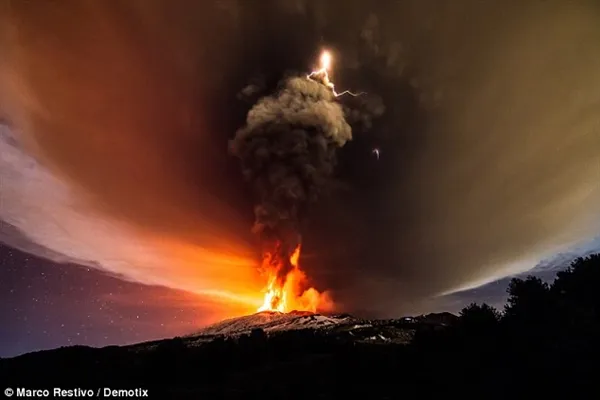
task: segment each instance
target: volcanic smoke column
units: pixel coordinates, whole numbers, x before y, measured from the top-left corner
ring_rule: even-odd
[[[336,100],[336,94],[328,84],[327,68],[305,77],[294,77],[283,82],[278,92],[273,95],[262,98],[248,113],[245,126],[239,130],[230,144],[231,153],[240,159],[244,175],[255,191],[256,200],[253,232],[259,236],[263,254],[263,266],[271,275],[273,281],[268,284],[283,290],[289,275],[296,267],[293,263],[295,251],[299,251],[301,242],[300,225],[309,204],[316,200],[320,191],[332,175],[336,159],[336,150],[352,138],[351,128],[345,119],[341,105]],[[271,309],[281,309],[280,302],[285,301],[281,295],[274,295],[272,300]]]

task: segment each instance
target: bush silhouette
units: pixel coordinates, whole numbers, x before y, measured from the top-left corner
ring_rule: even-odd
[[[463,334],[472,335],[484,335],[493,332],[498,329],[498,326],[502,316],[498,310],[486,304],[480,305],[473,303],[461,310],[459,315],[458,326],[462,329]]]

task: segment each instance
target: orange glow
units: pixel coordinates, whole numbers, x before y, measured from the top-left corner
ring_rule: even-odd
[[[327,292],[321,293],[312,287],[304,290],[306,286],[307,280],[306,275],[299,269],[299,260],[301,248],[299,244],[290,257],[290,262],[293,268],[286,276],[283,282],[278,282],[277,275],[277,268],[270,267],[268,271],[269,277],[264,299],[262,306],[258,308],[258,312],[265,311],[276,311],[280,312],[301,311],[308,311],[312,312],[333,310],[333,303]]]
[[[156,237],[146,234],[145,239],[152,244],[153,253],[151,259],[160,259],[169,265],[169,272],[162,286],[171,287],[179,287],[198,296],[190,295],[200,303],[206,303],[206,307],[199,305],[199,309],[211,309],[210,322],[250,314],[257,311],[289,312],[294,310],[316,312],[327,312],[333,310],[333,302],[327,292],[322,293],[309,286],[306,274],[299,268],[301,251],[300,245],[290,254],[289,261],[292,268],[283,280],[277,273],[284,263],[272,260],[268,253],[263,262],[262,274],[258,273],[259,269],[253,259],[252,249],[234,246],[235,241],[215,240],[214,252],[187,242],[162,236]],[[146,277],[155,272],[150,268],[143,272]]]
[[[290,263],[296,268],[298,268],[299,258],[300,257],[301,245],[298,245],[295,249],[290,257]]]
[[[178,238],[151,235],[147,233],[143,235],[145,243],[151,243],[152,254],[146,255],[147,261],[143,264],[146,268],[140,272],[139,280],[146,279],[155,275],[158,267],[163,267],[160,281],[156,280],[152,283],[162,286],[180,289],[194,294],[210,304],[211,313],[214,317],[212,321],[253,313],[263,300],[261,291],[264,287],[264,278],[258,274],[256,262],[253,249],[236,245],[237,241],[233,238],[229,240],[220,238],[213,241],[209,250]],[[156,268],[153,263],[159,263]],[[216,303],[221,305],[215,308]]]
[[[269,282],[265,296],[264,301],[262,306],[258,308],[257,312],[266,311],[273,311],[286,312],[286,298],[285,293],[283,288],[278,286],[276,282],[276,276],[274,275],[269,278]]]

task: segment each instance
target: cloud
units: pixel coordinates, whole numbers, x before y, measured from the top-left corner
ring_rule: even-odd
[[[265,94],[291,70],[308,71],[323,45],[331,48],[336,61],[332,76],[337,88],[357,88],[379,98],[387,112],[372,122],[368,133],[356,134],[339,154],[338,191],[320,199],[303,230],[304,265],[317,288],[330,289],[341,306],[392,315],[421,307],[423,299],[520,272],[548,255],[597,234],[600,197],[598,107],[600,103],[599,10],[595,2],[514,4],[467,1],[442,7],[417,1],[374,3],[359,1],[294,2],[294,7],[281,8],[275,0],[251,5],[242,1],[163,4],[134,1],[122,7],[94,0],[60,3],[13,2],[0,21],[0,116],[11,122],[2,138],[2,218],[29,240],[60,254],[132,280],[199,292],[214,291],[256,296],[261,286],[253,267],[255,249],[249,229],[252,219],[252,197],[233,158],[227,155],[227,142],[242,125],[249,107],[235,98],[259,74]],[[382,149],[379,162],[370,153],[374,146]]]
[[[2,188],[0,192],[0,216],[4,222],[2,238],[12,246],[63,263],[70,263],[92,267],[127,280],[152,285],[158,285],[186,290],[195,293],[223,299],[247,307],[260,300],[256,295],[260,289],[260,283],[252,273],[253,260],[243,252],[216,252],[188,242],[178,241],[172,238],[140,232],[121,222],[93,211],[66,185],[29,156],[21,151],[8,126],[0,125],[0,164]]]
[[[51,4],[31,8],[28,4],[18,4],[3,15],[2,49],[7,49],[0,61],[0,114],[4,117],[0,139],[1,171],[1,218],[5,223],[2,240],[15,246],[57,261],[87,265],[131,281],[180,289],[224,300],[237,310],[254,310],[259,302],[261,282],[254,268],[253,252],[246,235],[247,223],[227,201],[237,196],[224,196],[217,173],[207,173],[208,153],[226,156],[226,145],[208,141],[202,118],[190,96],[185,76],[195,63],[176,42],[179,32],[164,35],[166,20],[153,20],[160,10],[132,3],[134,17],[129,22],[138,24],[133,35],[119,18],[127,18],[125,10],[97,5],[93,2],[77,2],[61,7]],[[153,61],[153,47],[139,42],[145,32],[153,33],[154,45],[169,51],[167,59]],[[199,132],[199,136],[191,137],[189,132]],[[39,35],[46,37],[44,41],[35,40]]]

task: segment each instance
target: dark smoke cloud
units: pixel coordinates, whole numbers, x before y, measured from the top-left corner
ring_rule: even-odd
[[[245,179],[249,181],[254,189],[257,202],[254,208],[255,220],[253,231],[269,249],[278,253],[277,259],[286,263],[279,271],[279,278],[283,279],[289,271],[289,256],[300,243],[300,226],[309,204],[316,200],[320,192],[332,175],[336,160],[336,151],[352,138],[351,126],[346,122],[343,110],[332,91],[323,84],[303,76],[286,80],[275,95],[263,98],[249,111],[245,126],[237,132],[230,144],[231,152],[240,159]]]

